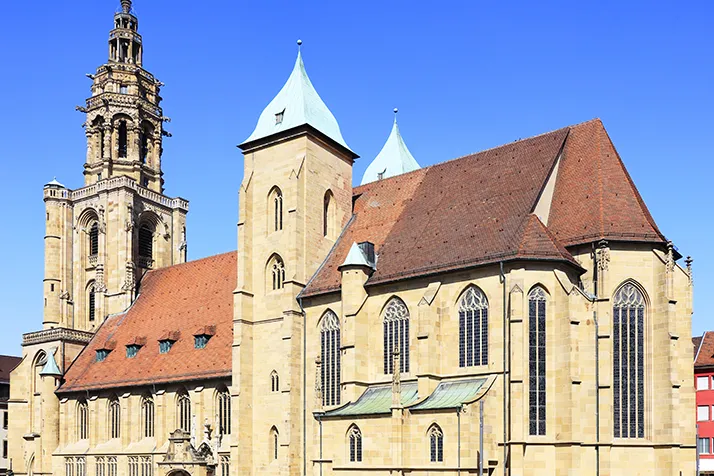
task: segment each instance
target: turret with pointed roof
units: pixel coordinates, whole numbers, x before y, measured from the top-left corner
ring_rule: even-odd
[[[406,173],[421,168],[407,147],[403,139],[398,126],[396,114],[399,110],[395,109],[395,114],[393,126],[390,134],[385,144],[377,156],[367,168],[362,178],[361,185],[375,181]]]
[[[314,129],[356,157],[354,153],[349,148],[342,136],[339,125],[333,114],[320,97],[307,74],[300,49],[292,71],[283,87],[263,111],[252,134],[239,146],[244,150],[257,142],[281,133],[293,130],[302,126],[308,126]]]

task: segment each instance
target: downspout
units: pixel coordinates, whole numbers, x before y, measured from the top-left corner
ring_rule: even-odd
[[[460,476],[461,474],[461,421],[460,417],[462,406],[457,408],[457,467],[457,475]]]
[[[318,415],[319,431],[319,447],[320,469],[320,476],[322,476],[323,472],[323,448],[322,427],[322,421],[320,417]]]
[[[302,391],[303,395],[303,470],[303,476],[307,476],[307,458],[306,460],[307,452],[306,446],[307,440],[307,431],[306,427],[307,413],[306,397],[307,379],[307,370],[306,351],[307,339],[306,335],[307,331],[306,314],[303,305],[301,297],[297,297],[297,301],[300,308],[303,319],[303,387]],[[322,464],[320,466],[322,470]],[[320,428],[321,430],[321,423]]]
[[[507,340],[507,330],[506,326],[507,320],[507,312],[506,308],[507,302],[507,297],[506,282],[502,260],[499,264],[499,279],[502,285],[503,300],[502,304],[503,308],[503,443],[503,472],[504,476],[511,472],[507,470],[508,444],[508,401],[507,394],[508,386],[507,377],[508,373],[507,368],[507,362],[508,348],[506,344]]]
[[[599,476],[600,472],[600,398],[599,375],[599,324],[597,316],[597,303],[599,291],[598,288],[598,270],[595,243],[592,243],[593,263],[593,287],[594,293],[591,299],[593,304],[593,318],[595,329],[595,382],[596,390],[595,394],[596,404],[595,412],[596,424],[596,443],[595,447],[596,453],[596,476]]]
[[[479,466],[478,471],[479,471],[478,475],[483,476],[484,472],[484,467],[483,469],[484,461],[484,445],[483,441],[484,435],[484,426],[483,419],[484,401],[482,397],[479,403],[479,453],[478,464]]]

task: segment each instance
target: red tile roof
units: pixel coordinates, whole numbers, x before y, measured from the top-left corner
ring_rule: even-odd
[[[354,190],[354,216],[326,260],[301,294],[306,297],[339,290],[341,276],[337,268],[344,260],[353,242],[369,241],[374,243],[378,258],[377,269],[367,282],[368,285],[506,260],[525,259],[559,260],[578,266],[565,247],[602,239],[661,242],[666,241],[657,228],[612,144],[600,120],[590,121],[359,187]],[[560,155],[561,157],[547,228],[533,213],[544,186]]]
[[[103,323],[92,340],[68,369],[58,393],[202,379],[227,377],[231,375],[231,354],[233,335],[233,292],[236,285],[236,252],[231,252],[162,269],[151,271],[144,276],[138,298],[125,313],[111,316]],[[194,333],[198,329],[215,327],[213,335],[204,349],[194,349]],[[168,353],[160,355],[158,340],[169,333],[178,338]],[[141,343],[144,338],[146,343],[132,359],[126,357],[125,345]],[[96,362],[96,350],[109,347],[116,345],[103,362]]]
[[[19,364],[22,359],[19,357],[0,355],[0,382],[9,382],[10,378],[10,374],[13,369]]]
[[[714,331],[706,331],[700,339],[700,344],[698,350],[695,354],[695,361],[694,363],[695,369],[705,367],[714,367]]]

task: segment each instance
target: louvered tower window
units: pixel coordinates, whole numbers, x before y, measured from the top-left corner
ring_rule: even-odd
[[[227,435],[231,434],[231,399],[228,390],[224,388],[223,390],[219,392],[217,400],[218,407],[219,427],[219,435]]]
[[[529,294],[529,435],[546,435],[546,305],[547,295],[541,287],[535,287]]]
[[[632,283],[626,283],[615,293],[613,301],[613,424],[614,438],[644,438],[645,429],[644,420],[644,329],[645,301],[642,293],[637,286]]]
[[[185,390],[178,395],[177,401],[177,407],[178,427],[185,432],[190,432],[191,428],[191,402],[189,397]]]
[[[340,359],[341,351],[341,335],[339,323],[339,319],[333,311],[329,310],[323,315],[320,332],[321,346],[321,377],[323,405],[328,406],[341,404],[341,399],[340,385],[341,379],[341,363]]]
[[[143,398],[142,403],[142,410],[143,436],[148,438],[154,437],[154,409],[155,411],[154,403],[152,398],[147,396]]]
[[[88,320],[92,323],[94,321],[96,316],[95,293],[95,286],[92,284],[88,289]]]
[[[140,260],[145,261],[147,265],[145,266],[150,268],[153,258],[153,231],[148,224],[145,224],[140,227],[138,235],[139,249],[138,249]]]
[[[479,288],[472,286],[467,289],[462,296],[459,303],[459,367],[468,367],[488,364],[488,302],[486,296]]]
[[[429,446],[430,462],[443,462],[443,433],[441,429],[438,425],[434,424],[430,428],[428,432],[429,442]]]
[[[356,425],[352,425],[348,432],[349,456],[350,462],[362,462],[362,435],[360,429]]]
[[[98,254],[99,242],[98,244],[99,238],[99,230],[98,223],[94,222],[90,227],[89,236],[89,256],[95,256]]]
[[[118,129],[118,153],[120,158],[126,158],[128,149],[128,141],[127,126],[126,121],[120,121]]]
[[[404,373],[409,373],[409,312],[403,300],[393,296],[387,304],[384,311],[383,324],[384,356],[384,374],[392,374],[394,371],[394,364],[393,355],[395,348],[398,348],[400,353],[400,371]]]

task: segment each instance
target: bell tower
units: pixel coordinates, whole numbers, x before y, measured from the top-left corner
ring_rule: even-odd
[[[170,120],[163,115],[160,105],[161,99],[160,92],[161,82],[143,68],[143,40],[138,31],[139,21],[133,13],[131,0],[122,0],[121,10],[114,15],[113,27],[109,35],[109,55],[108,62],[99,67],[94,75],[87,75],[92,80],[91,95],[85,107],[77,107],[86,114],[87,156],[84,173],[86,186],[104,179],[119,176],[131,177],[137,184],[159,193],[163,193],[163,181],[161,168],[162,138],[169,135],[163,128],[163,123]]]
[[[60,473],[61,469],[52,467],[52,454],[59,441],[59,403],[54,392],[67,367],[81,351],[107,316],[127,309],[135,298],[142,275],[149,270],[185,262],[187,252],[186,229],[187,201],[179,197],[171,198],[164,194],[161,164],[163,137],[171,136],[162,127],[167,120],[161,109],[160,82],[143,67],[143,40],[138,31],[139,20],[132,10],[132,0],[121,0],[121,8],[114,16],[109,38],[109,59],[92,74],[91,96],[78,110],[86,115],[84,126],[87,138],[87,149],[81,188],[71,189],[55,179],[44,186],[45,262],[43,285],[43,329],[23,335],[23,361],[11,374],[10,431],[9,451],[15,475],[47,475]]]

